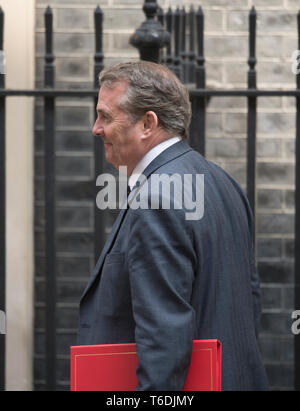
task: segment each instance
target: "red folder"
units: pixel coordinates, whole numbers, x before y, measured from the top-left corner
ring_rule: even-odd
[[[136,369],[138,362],[135,343],[130,343],[126,344],[119,344],[76,346],[71,346],[71,391],[134,391],[137,385]],[[221,343],[217,340],[194,340],[191,362],[184,388],[184,391],[221,391]]]

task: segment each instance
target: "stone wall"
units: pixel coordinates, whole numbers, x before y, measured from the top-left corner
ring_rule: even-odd
[[[259,341],[272,389],[293,389],[293,337],[290,330],[291,313],[294,309],[293,294],[294,184],[295,103],[293,98],[280,97],[258,99],[257,156],[257,254],[263,294],[263,308],[261,330]],[[94,263],[93,246],[93,210],[94,192],[92,127],[94,115],[94,104],[88,99],[57,99],[57,215],[58,285],[57,320],[58,380],[61,389],[68,389],[69,367],[69,346],[75,343],[78,302]],[[159,5],[163,8],[201,4],[205,17],[205,51],[208,88],[245,88],[247,84],[248,32],[248,13],[253,4],[257,11],[257,80],[259,88],[295,88],[295,76],[292,72],[291,54],[297,47],[297,29],[296,20],[299,4],[298,0],[205,0],[192,2],[183,0],[160,0]],[[93,86],[93,61],[94,45],[93,12],[98,2],[93,0],[36,0],[36,87],[43,85],[44,28],[43,15],[47,4],[54,8],[54,46],[57,87],[72,88],[85,88]],[[224,167],[245,187],[246,177],[246,130],[247,100],[241,97],[210,98],[207,114],[207,157]],[[42,101],[36,102],[35,153],[36,186],[35,211],[36,264],[35,283],[35,389],[42,389],[45,383],[44,356],[44,320],[45,316],[43,267],[44,261],[43,226],[44,228]],[[99,3],[104,13],[104,65],[138,58],[138,52],[128,44],[129,37],[144,19],[141,0],[103,0]],[[108,232],[115,215],[108,215],[107,227]]]

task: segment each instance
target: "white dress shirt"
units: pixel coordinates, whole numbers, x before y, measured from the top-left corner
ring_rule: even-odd
[[[162,142],[154,147],[145,154],[145,155],[138,163],[135,167],[130,177],[129,176],[128,185],[129,185],[131,190],[135,185],[138,179],[143,172],[150,163],[160,154],[169,147],[178,142],[181,140],[181,137],[176,136]]]

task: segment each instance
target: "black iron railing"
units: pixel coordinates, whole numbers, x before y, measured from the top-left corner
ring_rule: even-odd
[[[48,187],[45,191],[45,213],[46,217],[45,224],[45,239],[46,243],[45,258],[46,301],[46,328],[45,332],[46,350],[46,376],[48,389],[55,389],[56,373],[56,242],[55,203],[55,96],[44,96],[44,131],[45,141],[44,145],[45,155],[45,187]],[[46,43],[45,63],[44,72],[44,84],[45,88],[53,88],[54,84],[54,74],[53,35],[52,28],[53,18],[51,10],[49,6],[45,13]]]
[[[300,306],[300,94],[297,94],[296,99],[296,143],[295,156],[296,160],[295,169],[295,250],[294,259],[295,257],[294,268],[295,272],[294,277],[294,307],[296,311]],[[296,390],[300,390],[300,335],[295,336],[294,347],[294,382]],[[300,10],[298,16],[298,50],[300,50]],[[296,83],[297,91],[300,91],[300,72],[296,78]]]
[[[159,55],[162,62],[170,67],[189,86],[193,112],[190,134],[191,145],[205,156],[205,123],[207,100],[211,97],[243,96],[248,99],[247,130],[247,192],[252,209],[255,214],[256,184],[256,120],[257,98],[263,96],[288,96],[296,98],[296,172],[295,275],[295,307],[300,309],[300,75],[297,75],[297,84],[295,90],[259,90],[256,86],[256,62],[255,49],[256,27],[256,12],[253,7],[249,14],[249,48],[248,71],[248,89],[212,90],[206,89],[205,77],[206,73],[204,47],[204,15],[200,6],[196,12],[192,7],[187,14],[184,9],[169,10],[164,14],[161,9],[158,15],[158,25],[153,23],[157,11],[156,0],[145,0],[144,9],[149,26],[149,21],[165,39],[155,43],[144,43],[137,36],[146,33],[140,30],[133,35],[131,42],[139,47],[142,58],[150,60]],[[45,14],[46,44],[44,79],[44,88],[32,90],[5,90],[4,75],[0,75],[0,257],[0,309],[5,311],[5,165],[5,106],[6,98],[12,96],[29,96],[44,98],[45,172],[45,214],[46,224],[45,228],[46,240],[45,244],[46,270],[46,389],[56,389],[56,251],[55,194],[55,102],[57,97],[90,97],[96,105],[98,92],[98,74],[103,67],[102,36],[102,23],[103,15],[99,6],[95,11],[95,35],[94,88],[83,90],[64,90],[55,88],[54,55],[52,44],[52,10],[48,7]],[[103,246],[105,239],[104,214],[95,207],[95,258]],[[95,138],[94,148],[95,168],[95,178],[103,172],[103,147],[99,139]],[[5,336],[0,334],[0,390],[5,390]],[[295,388],[300,390],[300,337],[296,337],[294,358]],[[3,14],[0,9],[0,49],[3,49]],[[298,17],[298,38],[300,51],[300,11]],[[185,40],[185,27],[189,32],[189,42]],[[163,27],[168,30],[169,36],[165,34]],[[166,46],[165,52],[161,52],[163,46]]]
[[[5,133],[5,110],[6,100],[5,95],[1,95],[0,98],[0,308],[4,313],[6,310],[6,295],[5,291],[6,287],[6,169],[5,165],[6,161],[5,152],[6,148]],[[3,390],[5,385],[5,334],[0,334],[0,390]],[[0,49],[3,50],[3,37],[4,13],[0,7]],[[5,75],[0,73],[0,90],[5,88]]]

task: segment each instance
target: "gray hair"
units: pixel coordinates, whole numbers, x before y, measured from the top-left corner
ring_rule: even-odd
[[[132,123],[136,123],[147,111],[151,111],[155,112],[158,118],[159,125],[171,134],[180,136],[185,139],[189,134],[189,127],[191,116],[191,107],[188,91],[175,75],[165,66],[150,62],[144,61],[121,63],[103,70],[99,75],[100,86],[113,87],[114,83],[123,80],[128,81],[128,87],[123,99],[119,103],[119,107],[123,110],[128,113]]]

